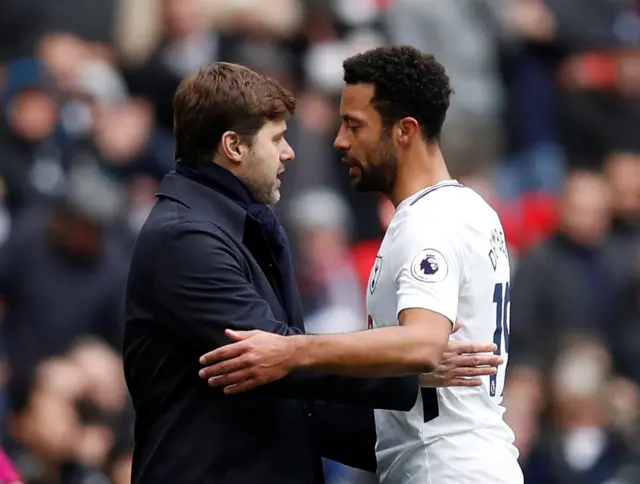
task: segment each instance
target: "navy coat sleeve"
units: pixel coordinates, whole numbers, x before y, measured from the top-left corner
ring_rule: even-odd
[[[186,222],[168,229],[164,235],[161,254],[156,268],[155,287],[155,296],[167,310],[165,324],[169,324],[196,347],[202,354],[231,342],[224,334],[225,329],[244,330],[257,329],[283,335],[299,334],[300,330],[291,327],[275,318],[268,303],[257,294],[243,269],[241,255],[228,239],[210,226],[204,227],[196,223]],[[283,397],[326,401],[346,404],[363,405],[368,407],[407,411],[415,405],[419,386],[417,376],[375,379],[359,378],[349,378],[306,371],[297,371],[277,382],[265,386],[261,391],[271,391]]]

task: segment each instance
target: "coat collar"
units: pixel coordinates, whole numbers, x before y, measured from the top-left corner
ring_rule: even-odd
[[[242,240],[247,216],[246,210],[229,198],[215,190],[173,171],[164,176],[156,195],[159,198],[170,198],[189,208],[208,214],[227,231],[238,240]]]

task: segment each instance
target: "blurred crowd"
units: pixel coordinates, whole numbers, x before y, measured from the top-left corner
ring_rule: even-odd
[[[638,484],[640,477],[640,0],[5,0],[0,3],[0,417],[3,447],[27,482],[35,484],[128,484],[133,437],[132,418],[119,355],[122,301],[129,254],[137,232],[153,204],[158,181],[173,165],[171,97],[181,78],[201,65],[220,60],[241,63],[278,79],[295,92],[300,102],[287,136],[298,155],[283,177],[282,200],[276,208],[292,239],[309,332],[355,331],[365,328],[364,301],[367,278],[383,232],[395,210],[384,198],[352,193],[346,172],[331,144],[338,126],[337,102],[342,84],[341,60],[350,55],[385,43],[409,44],[436,55],[449,72],[455,92],[441,144],[453,176],[482,194],[502,216],[513,265],[510,358],[505,401],[508,421],[513,426],[528,484]],[[370,476],[327,462],[329,484],[374,482]]]

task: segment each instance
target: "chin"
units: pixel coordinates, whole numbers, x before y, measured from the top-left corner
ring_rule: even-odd
[[[281,194],[279,189],[277,189],[270,195],[269,199],[266,204],[268,205],[272,205],[278,203],[281,197]]]

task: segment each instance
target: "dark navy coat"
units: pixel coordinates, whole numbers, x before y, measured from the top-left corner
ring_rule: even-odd
[[[140,233],[133,254],[127,287],[124,350],[125,377],[136,411],[133,483],[230,484],[322,484],[321,457],[327,457],[352,466],[375,471],[373,407],[408,411],[417,399],[418,383],[415,377],[375,379],[346,378],[309,372],[295,372],[280,381],[243,394],[227,396],[198,377],[200,355],[230,342],[223,332],[227,328],[242,330],[259,329],[288,336],[305,332],[296,284],[282,284],[282,277],[259,224],[237,204],[214,189],[173,171],[163,179],[155,206]],[[294,304],[285,309],[278,291],[284,291]]]

